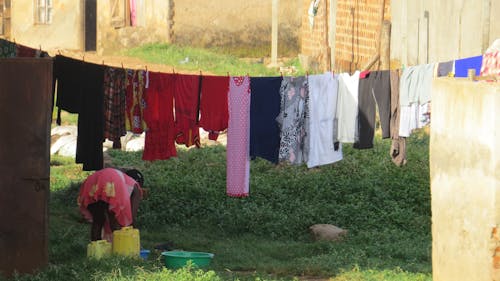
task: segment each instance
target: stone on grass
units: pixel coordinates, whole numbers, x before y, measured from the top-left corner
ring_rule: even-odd
[[[329,224],[316,224],[309,227],[309,228],[313,236],[314,240],[318,241],[322,240],[323,241],[342,241],[347,235],[348,231],[333,225]]]
[[[67,137],[72,137],[72,140],[66,143],[58,150],[57,154],[62,156],[69,157],[73,157],[73,159],[76,155],[77,137],[72,135]]]
[[[74,157],[75,155],[73,152],[72,155],[65,155],[72,152],[70,151],[75,151],[76,153],[76,145],[77,137],[74,135],[64,135],[60,137],[51,145],[50,150],[51,155],[56,154]],[[64,148],[64,152],[61,152],[63,149]]]
[[[145,138],[145,134],[142,134],[135,138],[132,139],[126,143],[125,148],[126,151],[139,151],[144,149]]]

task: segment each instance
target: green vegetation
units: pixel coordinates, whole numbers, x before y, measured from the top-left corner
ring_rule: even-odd
[[[149,44],[138,48],[131,49],[126,51],[126,55],[139,58],[148,62],[154,63],[165,64],[173,67],[178,71],[182,70],[189,71],[202,71],[217,75],[238,75],[265,76],[276,76],[281,74],[275,69],[267,68],[264,64],[262,59],[253,59],[249,61],[242,60],[233,54],[229,54],[225,51],[217,50],[208,50],[190,47],[182,47],[174,45],[162,44]],[[285,63],[286,66],[293,64],[298,66],[297,59]],[[297,69],[298,73],[305,73],[298,67]]]
[[[431,272],[430,197],[428,136],[422,131],[408,139],[408,164],[403,167],[393,166],[389,156],[390,141],[376,137],[374,149],[356,150],[349,145],[344,145],[344,161],[312,169],[303,166],[273,165],[261,159],[251,161],[250,198],[228,198],[225,192],[226,160],[224,146],[212,146],[199,149],[178,149],[178,157],[163,161],[145,162],[141,160],[141,152],[128,153],[120,151],[110,151],[115,166],[133,166],[142,170],[146,178],[145,186],[150,189],[149,196],[141,204],[138,217],[142,247],[153,250],[147,261],[114,256],[97,261],[86,259],[86,248],[89,241],[89,225],[81,216],[76,205],[76,199],[80,183],[88,174],[70,158],[53,156],[51,160],[51,197],[49,205],[49,266],[34,276],[15,276],[12,280],[20,281],[35,280],[174,280],[178,281],[199,280],[308,280],[319,277],[333,281],[432,281]],[[245,63],[235,57],[196,49],[157,44],[131,50],[127,54],[153,62],[172,65],[179,69],[196,71],[200,70],[221,75],[243,75],[247,73],[253,76],[280,75],[259,63]],[[209,268],[204,271],[188,268],[172,272],[164,268],[159,251],[153,249],[155,244],[173,242],[175,249],[212,252],[216,255]],[[349,231],[347,239],[341,242],[313,242],[307,228],[314,223],[327,223],[336,225]],[[76,115],[63,115],[63,122],[76,123]],[[300,69],[297,58],[286,63]],[[186,57],[190,57],[189,62],[180,64]]]
[[[428,136],[423,133],[410,137],[408,145],[408,165],[400,168],[393,165],[388,155],[390,142],[377,137],[374,150],[354,150],[349,145],[344,146],[344,161],[308,170],[305,166],[273,165],[259,158],[251,162],[250,198],[228,198],[225,193],[225,146],[213,146],[200,149],[180,149],[178,157],[163,161],[145,162],[141,160],[141,153],[110,152],[116,166],[134,166],[144,171],[150,194],[140,207],[139,222],[142,246],[150,250],[158,243],[173,242],[176,249],[213,252],[216,256],[207,271],[184,270],[172,272],[163,268],[160,252],[154,249],[148,261],[113,257],[98,261],[85,259],[90,226],[80,216],[75,202],[80,182],[88,175],[70,159],[62,157],[52,157],[51,177],[49,267],[35,276],[17,276],[13,280],[288,280],[305,276],[331,278],[335,281],[382,280],[405,280],[412,281],[431,280],[430,197],[429,193]],[[307,228],[314,223],[330,223],[349,230],[348,238],[342,242],[313,242]]]

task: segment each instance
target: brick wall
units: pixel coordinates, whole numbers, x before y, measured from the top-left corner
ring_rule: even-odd
[[[335,53],[335,71],[344,72],[352,72],[365,66],[377,52],[378,37],[381,24],[380,16],[380,10],[383,0],[337,0],[336,22]],[[329,69],[330,61],[328,44],[329,20],[329,13],[330,0],[321,0],[314,23],[314,27],[311,30],[308,17],[308,10],[311,0],[303,0],[302,36],[301,45],[301,53],[302,57],[308,57],[309,65],[314,69],[321,71]],[[385,0],[384,15],[384,19],[390,20],[390,0]]]

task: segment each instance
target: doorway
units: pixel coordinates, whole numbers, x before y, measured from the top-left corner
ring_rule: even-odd
[[[96,0],[85,0],[85,28],[84,32],[85,42],[85,51],[96,51],[96,47],[97,17],[97,7]]]

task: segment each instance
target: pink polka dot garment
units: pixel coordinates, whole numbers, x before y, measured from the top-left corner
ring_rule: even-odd
[[[249,146],[250,118],[250,77],[231,77],[229,85],[228,102],[229,117],[227,135],[227,177],[226,181],[227,185],[227,195],[233,197],[246,197],[249,193],[249,177],[250,169]]]
[[[482,66],[480,74],[481,76],[494,75],[500,75],[500,51],[495,51],[484,54],[483,57]]]

